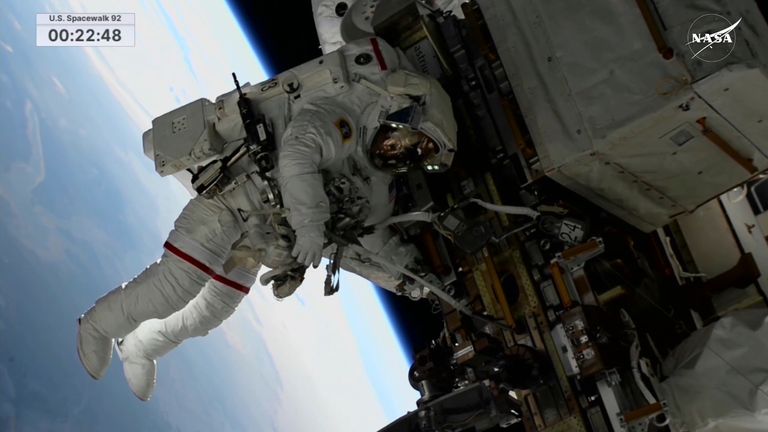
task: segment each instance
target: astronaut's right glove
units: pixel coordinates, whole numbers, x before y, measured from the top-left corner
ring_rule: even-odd
[[[324,225],[320,224],[316,225],[310,225],[302,227],[296,230],[296,242],[291,254],[300,263],[308,267],[311,265],[316,269],[321,261],[325,237],[324,234]]]

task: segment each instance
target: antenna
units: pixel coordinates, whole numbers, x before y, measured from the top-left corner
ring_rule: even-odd
[[[238,80],[235,72],[232,72],[232,77],[234,81],[236,88],[240,97],[242,97],[244,96],[240,86],[240,84]]]

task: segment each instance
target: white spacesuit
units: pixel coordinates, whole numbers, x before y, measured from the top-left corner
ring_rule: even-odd
[[[85,369],[95,380],[103,377],[110,362],[114,339],[124,338],[119,342],[118,353],[123,361],[125,376],[134,394],[142,400],[148,400],[154,388],[156,371],[156,359],[165,354],[189,337],[205,335],[231,315],[252,286],[261,263],[276,268],[293,263],[288,254],[290,243],[283,240],[262,212],[263,208],[250,196],[258,192],[256,184],[251,182],[224,194],[210,198],[196,197],[189,202],[178,218],[165,244],[163,256],[134,279],[113,290],[98,300],[79,320],[78,353]],[[237,262],[236,266],[227,272],[228,262]],[[251,244],[261,244],[256,250],[245,246]],[[260,241],[250,241],[256,235]],[[243,254],[247,259],[236,259]]]
[[[256,174],[254,157],[242,157],[226,168],[227,184],[216,185],[215,192],[193,198],[183,210],[167,240],[163,257],[134,279],[106,294],[79,319],[78,353],[85,369],[95,380],[103,377],[110,363],[115,339],[127,382],[138,399],[148,400],[155,386],[156,360],[190,337],[204,335],[231,315],[250,288],[261,265],[274,269],[261,278],[262,284],[273,283],[273,291],[278,299],[291,294],[303,280],[304,265],[318,265],[326,242],[325,223],[337,234],[359,236],[361,228],[381,222],[392,214],[391,168],[403,169],[418,163],[435,172],[449,167],[455,147],[456,127],[447,95],[434,80],[401,70],[399,53],[377,38],[346,45],[337,53],[289,70],[262,84],[242,88],[255,111],[265,115],[278,144],[278,168],[270,174],[277,175],[285,209],[271,207],[276,190]],[[154,159],[157,171],[163,175],[183,173],[197,167],[197,186],[205,167],[219,167],[218,158],[232,148],[241,155],[245,131],[237,103],[238,95],[234,92],[220,96],[214,104],[197,101],[154,120],[149,147],[145,133],[145,152]],[[404,278],[396,270],[386,268],[346,251],[340,266],[394,291],[420,297],[423,289],[417,286],[405,287]],[[368,251],[390,258],[399,266],[418,269],[416,249],[404,244],[385,227],[379,227],[359,240]],[[186,146],[181,153],[175,146],[168,147],[164,142]],[[290,228],[281,217],[287,211]]]
[[[285,131],[279,151],[279,181],[285,207],[289,210],[288,220],[296,233],[296,245],[293,252],[298,261],[308,266],[318,264],[323,253],[325,228],[344,230],[348,225],[357,222],[364,227],[374,227],[393,214],[392,172],[420,166],[430,172],[442,171],[451,164],[455,147],[456,127],[449,98],[435,80],[403,70],[387,75],[384,90],[360,84],[353,85],[343,98],[321,98],[306,105],[294,118]],[[403,243],[387,227],[376,227],[374,232],[359,238],[361,245],[370,252],[384,256],[397,266],[418,269],[416,263],[418,253],[412,245]],[[417,298],[422,296],[421,287],[405,291],[402,277],[396,270],[370,265],[365,258],[348,252],[341,261],[342,268],[359,274],[389,290]]]

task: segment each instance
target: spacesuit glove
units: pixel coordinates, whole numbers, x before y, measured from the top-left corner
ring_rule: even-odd
[[[296,242],[291,254],[298,262],[307,266],[312,265],[315,269],[319,266],[322,256],[324,241],[324,225],[308,225],[300,228],[296,230]]]
[[[304,271],[306,267],[301,266],[297,267],[279,267],[263,274],[260,278],[260,283],[265,286],[271,283],[273,294],[277,300],[281,300],[292,295],[304,280]]]

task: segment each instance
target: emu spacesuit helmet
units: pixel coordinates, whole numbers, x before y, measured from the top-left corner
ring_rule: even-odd
[[[440,85],[433,79],[402,70],[387,76],[387,92],[391,95],[385,102],[377,105],[376,112],[370,113],[369,127],[375,130],[369,143],[369,158],[375,167],[394,172],[404,171],[412,167],[420,165],[429,173],[446,171],[451,165],[456,148],[456,126],[450,99]]]

